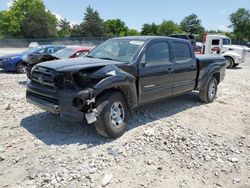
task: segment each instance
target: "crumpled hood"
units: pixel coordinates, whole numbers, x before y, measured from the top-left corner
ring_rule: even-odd
[[[83,69],[95,67],[100,67],[108,65],[110,65],[125,64],[125,62],[120,62],[116,61],[106,60],[91,58],[74,58],[72,59],[67,59],[51,61],[41,63],[37,66],[40,66],[52,69],[59,72],[75,72],[79,71]]]
[[[22,58],[23,54],[24,53],[18,53],[16,54],[11,54],[3,56],[0,56],[0,59],[6,59],[15,57],[20,58]]]

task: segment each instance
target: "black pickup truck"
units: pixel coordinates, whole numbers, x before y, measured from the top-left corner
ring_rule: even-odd
[[[217,85],[223,80],[225,75],[226,63],[224,58],[215,56],[203,56],[196,58],[191,43],[185,40],[166,37],[155,37],[144,36],[140,37],[126,37],[109,39],[95,48],[84,58],[68,59],[42,63],[35,66],[32,70],[31,79],[27,86],[27,101],[47,111],[58,115],[66,120],[77,122],[86,120],[88,124],[94,124],[98,133],[106,137],[120,137],[125,131],[127,126],[129,111],[134,108],[142,104],[149,103],[160,99],[167,98],[186,93],[195,90],[199,91],[201,100],[207,103],[213,102],[216,96],[217,89]]]

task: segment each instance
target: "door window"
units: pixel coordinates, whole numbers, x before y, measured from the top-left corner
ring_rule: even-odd
[[[45,48],[43,48],[35,52],[35,54],[43,54],[45,52]]]
[[[167,42],[156,42],[152,44],[147,48],[147,49],[144,54],[143,59],[142,57],[142,62],[148,65],[161,64],[166,64],[170,63],[169,50],[169,46]]]
[[[220,41],[219,39],[214,39],[216,40],[212,40],[212,45],[219,45]]]
[[[192,60],[192,55],[190,50],[190,46],[186,43],[177,42],[173,43],[173,51],[176,63],[181,63],[190,62],[188,61]]]
[[[55,52],[54,48],[47,48],[47,53],[49,54],[53,54]]]
[[[231,45],[231,40],[229,39],[224,38],[223,41],[223,45]]]

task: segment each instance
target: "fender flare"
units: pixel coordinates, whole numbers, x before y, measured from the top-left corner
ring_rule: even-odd
[[[118,68],[117,66],[113,65],[107,65],[90,75],[89,78],[94,78],[99,80],[99,81],[93,88],[94,94],[93,92],[93,97],[97,97],[104,92],[108,90],[113,89],[118,90],[122,92],[126,98],[129,107],[132,108],[136,107],[138,104],[137,92],[136,85],[136,78],[132,75]]]
[[[211,68],[211,70],[210,70],[205,74],[204,74],[202,79],[201,82],[201,83],[198,89],[200,90],[204,90],[210,79],[214,74],[220,74],[220,67],[218,66],[214,66],[216,67]]]

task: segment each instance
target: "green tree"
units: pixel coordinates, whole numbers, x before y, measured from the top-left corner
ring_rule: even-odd
[[[237,40],[237,38],[234,33],[235,32],[225,32],[224,34],[232,40],[235,41]]]
[[[125,23],[126,22],[124,22],[119,19],[110,19],[106,21],[105,20],[105,24],[107,28],[108,34],[111,36],[127,36],[128,34],[128,28]]]
[[[60,28],[58,32],[58,37],[64,38],[65,37],[69,37],[71,33],[71,29],[70,22],[69,22],[65,19],[61,20],[59,22],[59,28]]]
[[[56,30],[57,24],[57,20],[55,16],[50,12],[49,11],[47,12],[44,10],[33,9],[33,10],[28,11],[25,17],[22,21],[22,29],[24,37],[31,38],[41,38],[56,37],[57,35],[57,28]]]
[[[128,29],[128,36],[138,36],[141,34],[135,29]]]
[[[230,15],[230,20],[232,24],[231,23],[230,27],[233,28],[234,33],[237,39],[242,41],[245,40],[250,40],[250,14],[249,10],[248,10],[244,8],[239,8],[238,10]]]
[[[181,33],[182,31],[179,25],[175,23],[171,20],[168,21],[164,20],[163,21],[159,26],[158,33],[160,35],[167,36],[171,34],[177,33]]]
[[[1,11],[0,14],[0,34],[4,37],[16,37],[21,35],[21,28],[20,21],[11,13],[13,12],[7,11]]]
[[[40,30],[42,28],[48,31],[50,32],[45,36],[51,36],[55,33],[57,25],[57,21],[55,17],[50,11],[46,11],[46,8],[43,2],[43,0],[15,0],[10,8],[10,10],[6,11],[1,11],[0,14],[0,33],[5,37],[34,37],[38,35],[35,33],[41,33]],[[41,25],[45,23],[45,21],[49,21],[44,25],[46,26],[39,26],[39,24]],[[28,28],[33,32],[27,31],[28,30],[27,26],[31,27],[32,28]],[[35,21],[39,22],[35,24],[34,21]],[[41,16],[38,19],[37,16]],[[49,27],[47,28],[45,29],[45,27]],[[44,36],[44,33],[43,35],[40,36]],[[27,23],[30,22],[32,23]]]
[[[71,30],[71,35],[69,36],[74,37],[82,37],[83,35],[82,27],[79,25],[74,25],[72,29]]]
[[[104,22],[100,17],[98,12],[89,6],[88,6],[86,10],[83,23],[79,26],[81,26],[81,33],[86,37],[103,37],[107,35],[107,29]]]
[[[142,27],[141,35],[158,35],[158,30],[159,26],[154,23],[150,24],[144,24]]]
[[[180,24],[183,31],[189,33],[196,34],[200,34],[200,35],[204,33],[205,29],[202,27],[201,22],[201,21],[196,14],[191,14],[193,15],[190,15],[186,17],[182,20]]]

